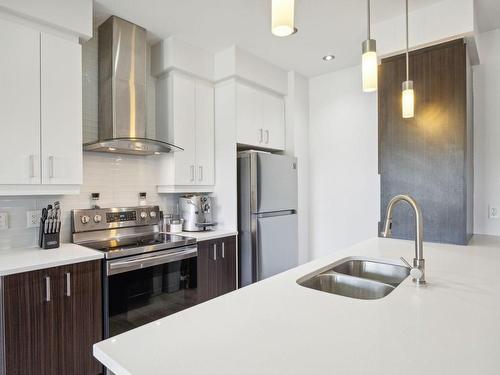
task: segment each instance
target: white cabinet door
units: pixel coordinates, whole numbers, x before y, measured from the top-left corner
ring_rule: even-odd
[[[236,83],[236,111],[237,133],[237,142],[241,144],[263,148],[279,150],[284,150],[285,144],[285,119],[284,102],[283,98],[272,94],[268,92],[239,83]]]
[[[215,170],[214,166],[215,160],[215,144],[214,121],[214,88],[209,84],[197,81],[196,86],[196,154],[197,176],[196,183],[199,185],[215,185]]]
[[[40,33],[36,31],[9,21],[0,20],[0,47],[2,54],[0,61],[0,138],[1,142],[0,153],[0,184],[37,184],[41,183],[40,167]]]
[[[171,127],[174,131],[174,144],[185,150],[174,153],[175,161],[175,185],[186,185],[195,184],[196,180],[195,140],[195,81],[189,78],[175,74],[170,77],[171,90],[168,91],[171,93],[172,112],[170,118],[173,123]]]
[[[240,83],[236,83],[236,112],[237,134],[237,142],[241,144],[261,147],[263,142],[264,130],[262,126],[261,93],[255,88]]]
[[[264,145],[265,147],[277,150],[284,150],[285,146],[285,115],[284,102],[283,98],[262,92],[262,125],[264,129]]]
[[[42,180],[43,184],[82,184],[82,72],[81,45],[52,35],[41,33],[41,114]]]

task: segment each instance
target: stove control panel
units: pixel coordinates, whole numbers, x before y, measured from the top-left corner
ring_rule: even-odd
[[[128,227],[143,226],[147,225],[150,226],[159,224],[160,211],[158,206],[143,206],[139,207],[119,208],[104,208],[73,210],[71,214],[72,222],[72,232],[74,233],[101,230]]]

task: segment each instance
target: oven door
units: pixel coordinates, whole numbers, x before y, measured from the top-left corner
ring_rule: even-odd
[[[105,262],[104,297],[104,334],[106,338],[113,336],[177,312],[197,304],[197,246],[191,246],[113,260]]]

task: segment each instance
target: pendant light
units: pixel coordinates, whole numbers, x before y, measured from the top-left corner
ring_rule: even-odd
[[[376,41],[371,38],[370,5],[371,0],[367,0],[367,28],[368,32],[367,35],[367,39],[362,44],[362,70],[363,92],[372,92],[377,90],[378,80],[378,65],[376,49]]]
[[[272,0],[272,34],[279,37],[283,37],[288,36],[293,34],[297,31],[294,27],[294,0]]]
[[[414,118],[414,96],[413,81],[409,79],[409,38],[408,15],[409,14],[408,7],[408,0],[406,0],[406,81],[403,82],[402,87],[402,114],[403,118]]]

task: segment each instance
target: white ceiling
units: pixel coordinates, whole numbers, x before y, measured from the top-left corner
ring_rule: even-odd
[[[356,64],[360,58],[361,41],[366,38],[366,0],[296,0],[296,26],[300,31],[291,37],[283,38],[274,37],[270,31],[270,0],[95,0],[95,10],[96,24],[113,14],[145,27],[151,34],[153,39],[161,39],[174,35],[187,42],[213,52],[220,51],[234,44],[268,61],[288,70],[294,70],[306,76],[314,76]],[[404,0],[372,0],[372,18],[375,23],[404,13]],[[410,10],[427,6],[441,0],[412,0],[410,4]],[[327,54],[334,54],[337,59],[325,63],[321,57]],[[497,4],[500,0],[479,0]]]

